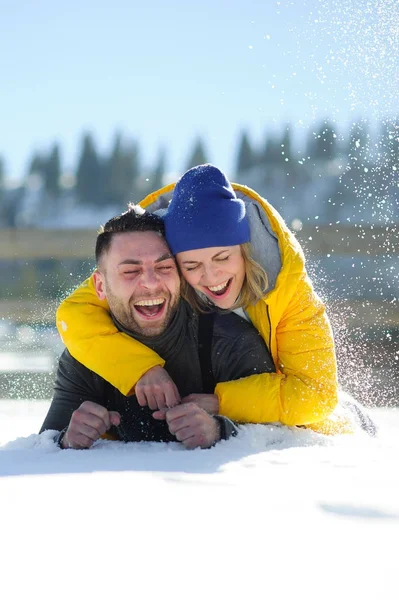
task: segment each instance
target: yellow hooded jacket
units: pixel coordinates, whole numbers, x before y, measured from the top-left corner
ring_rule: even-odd
[[[265,213],[278,240],[282,266],[273,289],[255,305],[246,307],[246,312],[268,346],[274,361],[276,372],[255,375],[235,381],[219,383],[214,392],[218,396],[220,414],[242,423],[264,423],[279,422],[286,425],[306,425],[322,433],[346,433],[352,430],[346,418],[335,416],[328,418],[338,403],[337,369],[332,331],[322,302],[314,291],[305,269],[305,260],[299,244],[275,209],[250,188],[233,183],[234,189],[257,203]],[[117,330],[109,315],[107,302],[98,299],[91,276],[61,304],[57,312],[57,326],[62,339],[74,358],[107,380],[125,395],[134,394],[134,386],[144,373],[156,365],[164,366],[164,360],[146,346]],[[172,191],[174,183],[149,195],[140,204],[143,208],[154,207],[158,199]]]

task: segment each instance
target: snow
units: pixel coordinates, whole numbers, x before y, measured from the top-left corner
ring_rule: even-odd
[[[375,440],[365,434],[328,438],[302,429],[255,425],[246,427],[239,436],[208,450],[185,451],[177,444],[99,442],[89,451],[61,450],[53,444],[50,432],[36,435],[49,405],[48,401],[0,401],[0,478],[1,528],[0,561],[2,568],[0,595],[8,600],[32,597],[65,599],[96,598],[237,598],[398,598],[396,542],[399,534],[399,471],[397,463],[399,444],[396,433],[399,422],[399,409],[381,409],[372,411],[381,431]]]
[[[21,373],[21,364],[23,364],[23,369],[25,373],[47,373],[51,372],[53,365],[53,361],[51,355],[32,353],[26,352],[22,355],[14,352],[4,352],[0,351],[0,372],[15,373]]]

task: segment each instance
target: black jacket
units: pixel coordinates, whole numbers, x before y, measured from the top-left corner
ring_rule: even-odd
[[[212,320],[199,318],[185,301],[181,301],[178,309],[167,330],[157,337],[147,338],[128,331],[117,322],[118,327],[153,349],[166,360],[164,369],[169,373],[183,397],[191,393],[213,393],[213,389],[205,389],[219,382],[233,380],[258,373],[274,371],[273,361],[262,338],[252,325],[233,313],[214,313]],[[110,434],[123,441],[177,441],[169,431],[166,422],[153,419],[151,410],[147,407],[140,407],[135,396],[126,397],[112,385],[77,361],[65,350],[60,359],[57,373],[53,400],[40,432],[50,429],[60,431],[67,429],[73,412],[86,400],[93,401],[121,414],[120,427],[110,429]],[[228,418],[218,416],[223,440],[236,432],[235,426]],[[203,333],[204,327],[209,331],[208,342]],[[199,335],[199,321],[202,329]]]

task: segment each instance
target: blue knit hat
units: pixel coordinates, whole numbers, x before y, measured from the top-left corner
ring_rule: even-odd
[[[187,171],[176,184],[167,212],[164,217],[165,225],[165,236],[171,250],[174,255],[180,252],[203,248],[239,245],[250,241],[250,231],[244,202],[236,196],[230,183],[222,171],[210,164],[204,164],[193,168]]]

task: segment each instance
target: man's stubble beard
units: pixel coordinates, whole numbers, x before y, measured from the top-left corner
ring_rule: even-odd
[[[132,297],[129,301],[128,310],[124,305],[122,301],[110,291],[107,285],[107,298],[110,310],[117,320],[127,329],[132,332],[143,336],[152,337],[158,336],[166,330],[176,312],[180,299],[180,294],[173,299],[169,292],[166,300],[168,306],[162,322],[153,324],[150,322],[144,327],[136,320],[135,315],[134,300]],[[151,294],[146,298],[157,298],[160,294]]]

